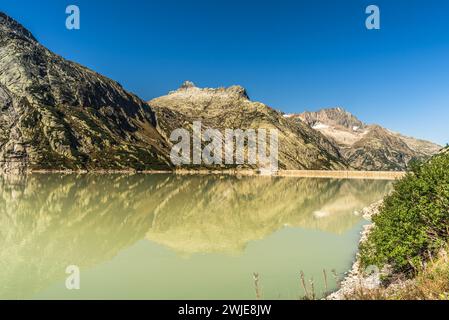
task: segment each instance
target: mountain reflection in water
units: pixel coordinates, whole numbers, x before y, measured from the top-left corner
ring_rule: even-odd
[[[160,245],[186,259],[197,254],[223,254],[232,257],[243,256],[249,243],[266,238],[280,230],[287,228],[311,229],[337,235],[344,234],[362,222],[358,211],[383,197],[391,189],[391,181],[379,181],[297,178],[214,176],[140,175],[77,175],[38,174],[25,177],[13,176],[0,177],[0,298],[29,298],[58,281],[63,283],[67,266],[75,263],[84,270],[112,260],[121,252],[143,240]]]

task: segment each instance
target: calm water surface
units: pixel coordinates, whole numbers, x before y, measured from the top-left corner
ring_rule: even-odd
[[[0,177],[0,299],[256,299],[252,273],[260,273],[260,289],[264,299],[296,299],[304,294],[298,281],[301,270],[307,279],[313,278],[318,296],[324,291],[323,269],[327,271],[329,290],[337,287],[330,271],[341,274],[349,269],[356,251],[360,231],[364,222],[358,211],[383,197],[392,188],[389,181],[292,178],[150,175],[59,175],[51,174],[22,177]],[[66,268],[70,265],[78,265],[81,271],[81,289],[69,291],[65,288]]]

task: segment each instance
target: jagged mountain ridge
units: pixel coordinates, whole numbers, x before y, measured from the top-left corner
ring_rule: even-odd
[[[324,115],[322,121],[333,125],[324,125],[313,118],[313,112],[306,117],[299,115],[288,117],[259,102],[252,102],[244,88],[237,86],[214,89],[201,89],[188,82],[179,89],[146,104],[136,96],[124,90],[120,84],[80,65],[66,60],[43,47],[30,32],[13,19],[0,12],[0,171],[12,172],[25,170],[126,170],[173,169],[169,156],[172,145],[168,138],[172,130],[182,127],[190,128],[193,121],[201,120],[205,128],[278,129],[280,134],[279,169],[326,169],[403,170],[412,158],[424,158],[435,153],[439,146],[428,142],[406,137],[383,128],[366,125],[348,113],[338,120],[339,109]],[[329,127],[344,135],[343,140],[325,130]],[[360,132],[369,133],[357,136]]]
[[[405,136],[389,130],[378,125],[367,125],[342,108],[337,108],[325,109],[315,112],[306,112],[296,115],[288,115],[288,117],[298,119],[308,124],[313,128],[321,132],[338,145],[342,154],[346,159],[350,165],[356,169],[377,170],[391,170],[395,171],[406,170],[408,163],[412,160],[422,160],[430,157],[438,152],[442,148],[438,144]]]
[[[254,102],[250,100],[245,89],[240,86],[232,86],[228,88],[198,88],[191,82],[187,81],[177,90],[171,92],[167,95],[152,100],[147,103],[156,111],[160,127],[169,138],[171,132],[177,128],[190,129],[194,121],[201,121],[203,129],[210,128],[218,129],[224,132],[225,129],[267,129],[267,133],[271,129],[277,129],[279,134],[279,169],[348,169],[347,165],[340,155],[338,148],[323,135],[304,123],[285,118],[281,113],[260,102]],[[253,168],[249,164],[240,167]]]
[[[68,61],[53,53],[37,42],[36,38],[15,20],[0,12],[0,163],[3,171],[15,171],[43,169],[83,169],[87,170],[102,169],[157,169],[170,167],[168,145],[156,128],[157,124],[154,112],[139,98],[123,89],[120,84],[73,62]]]

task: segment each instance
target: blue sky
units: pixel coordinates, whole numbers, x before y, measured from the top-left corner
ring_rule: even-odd
[[[342,106],[367,123],[377,123],[402,133],[428,139],[443,144],[449,141],[449,0],[313,0],[301,1],[225,0],[192,0],[188,1],[162,0],[70,0],[1,0],[0,9],[22,23],[47,47],[64,57],[87,66],[118,81],[126,88],[146,100],[162,95],[178,87],[185,80],[191,80],[199,86],[212,87],[239,84],[247,88],[251,98],[288,113],[317,110],[325,107]],[[77,31],[65,29],[65,7],[71,4],[79,5],[81,12],[81,29]],[[381,30],[366,30],[365,25],[365,8],[371,4],[379,5],[381,12]]]

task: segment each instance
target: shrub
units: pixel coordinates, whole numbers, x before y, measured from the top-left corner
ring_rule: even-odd
[[[363,288],[359,288],[345,297],[348,300],[449,300],[449,259],[447,254],[447,250],[442,250],[439,256],[429,262],[426,268],[418,271],[414,279],[410,281],[404,281],[397,283],[391,287],[382,287],[373,289]]]
[[[379,214],[372,219],[375,225],[367,240],[361,246],[360,250],[362,263],[366,266],[373,264],[381,267],[387,264],[391,265],[394,272],[412,275],[430,256],[434,255],[446,244],[449,238],[449,153],[442,153],[424,163],[412,165],[409,173],[402,179],[395,183],[394,190],[392,194],[386,198]]]

